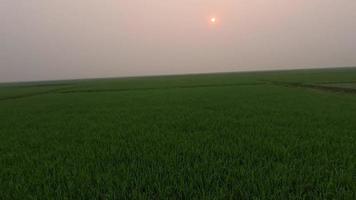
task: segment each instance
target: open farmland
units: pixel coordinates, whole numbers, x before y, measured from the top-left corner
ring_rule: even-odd
[[[282,71],[172,76],[85,80],[8,84],[0,84],[0,199],[356,199],[356,86],[356,68]]]

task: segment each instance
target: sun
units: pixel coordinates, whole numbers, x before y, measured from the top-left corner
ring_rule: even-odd
[[[213,17],[210,19],[211,23],[215,24],[217,20],[215,17]]]

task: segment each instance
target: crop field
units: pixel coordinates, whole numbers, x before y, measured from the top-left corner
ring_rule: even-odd
[[[356,68],[210,74],[121,78],[25,83],[0,84],[0,199],[233,199],[356,199],[356,86]]]

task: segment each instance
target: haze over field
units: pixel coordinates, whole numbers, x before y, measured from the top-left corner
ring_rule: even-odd
[[[0,82],[116,76],[228,71],[277,69],[286,69],[298,67],[328,67],[356,65],[356,1],[351,0],[169,0],[55,0],[0,0]],[[213,24],[212,17],[216,20]]]

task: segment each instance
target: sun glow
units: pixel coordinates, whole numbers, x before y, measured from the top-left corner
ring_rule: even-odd
[[[217,18],[213,17],[210,19],[211,23],[215,24],[217,20],[215,19]]]

